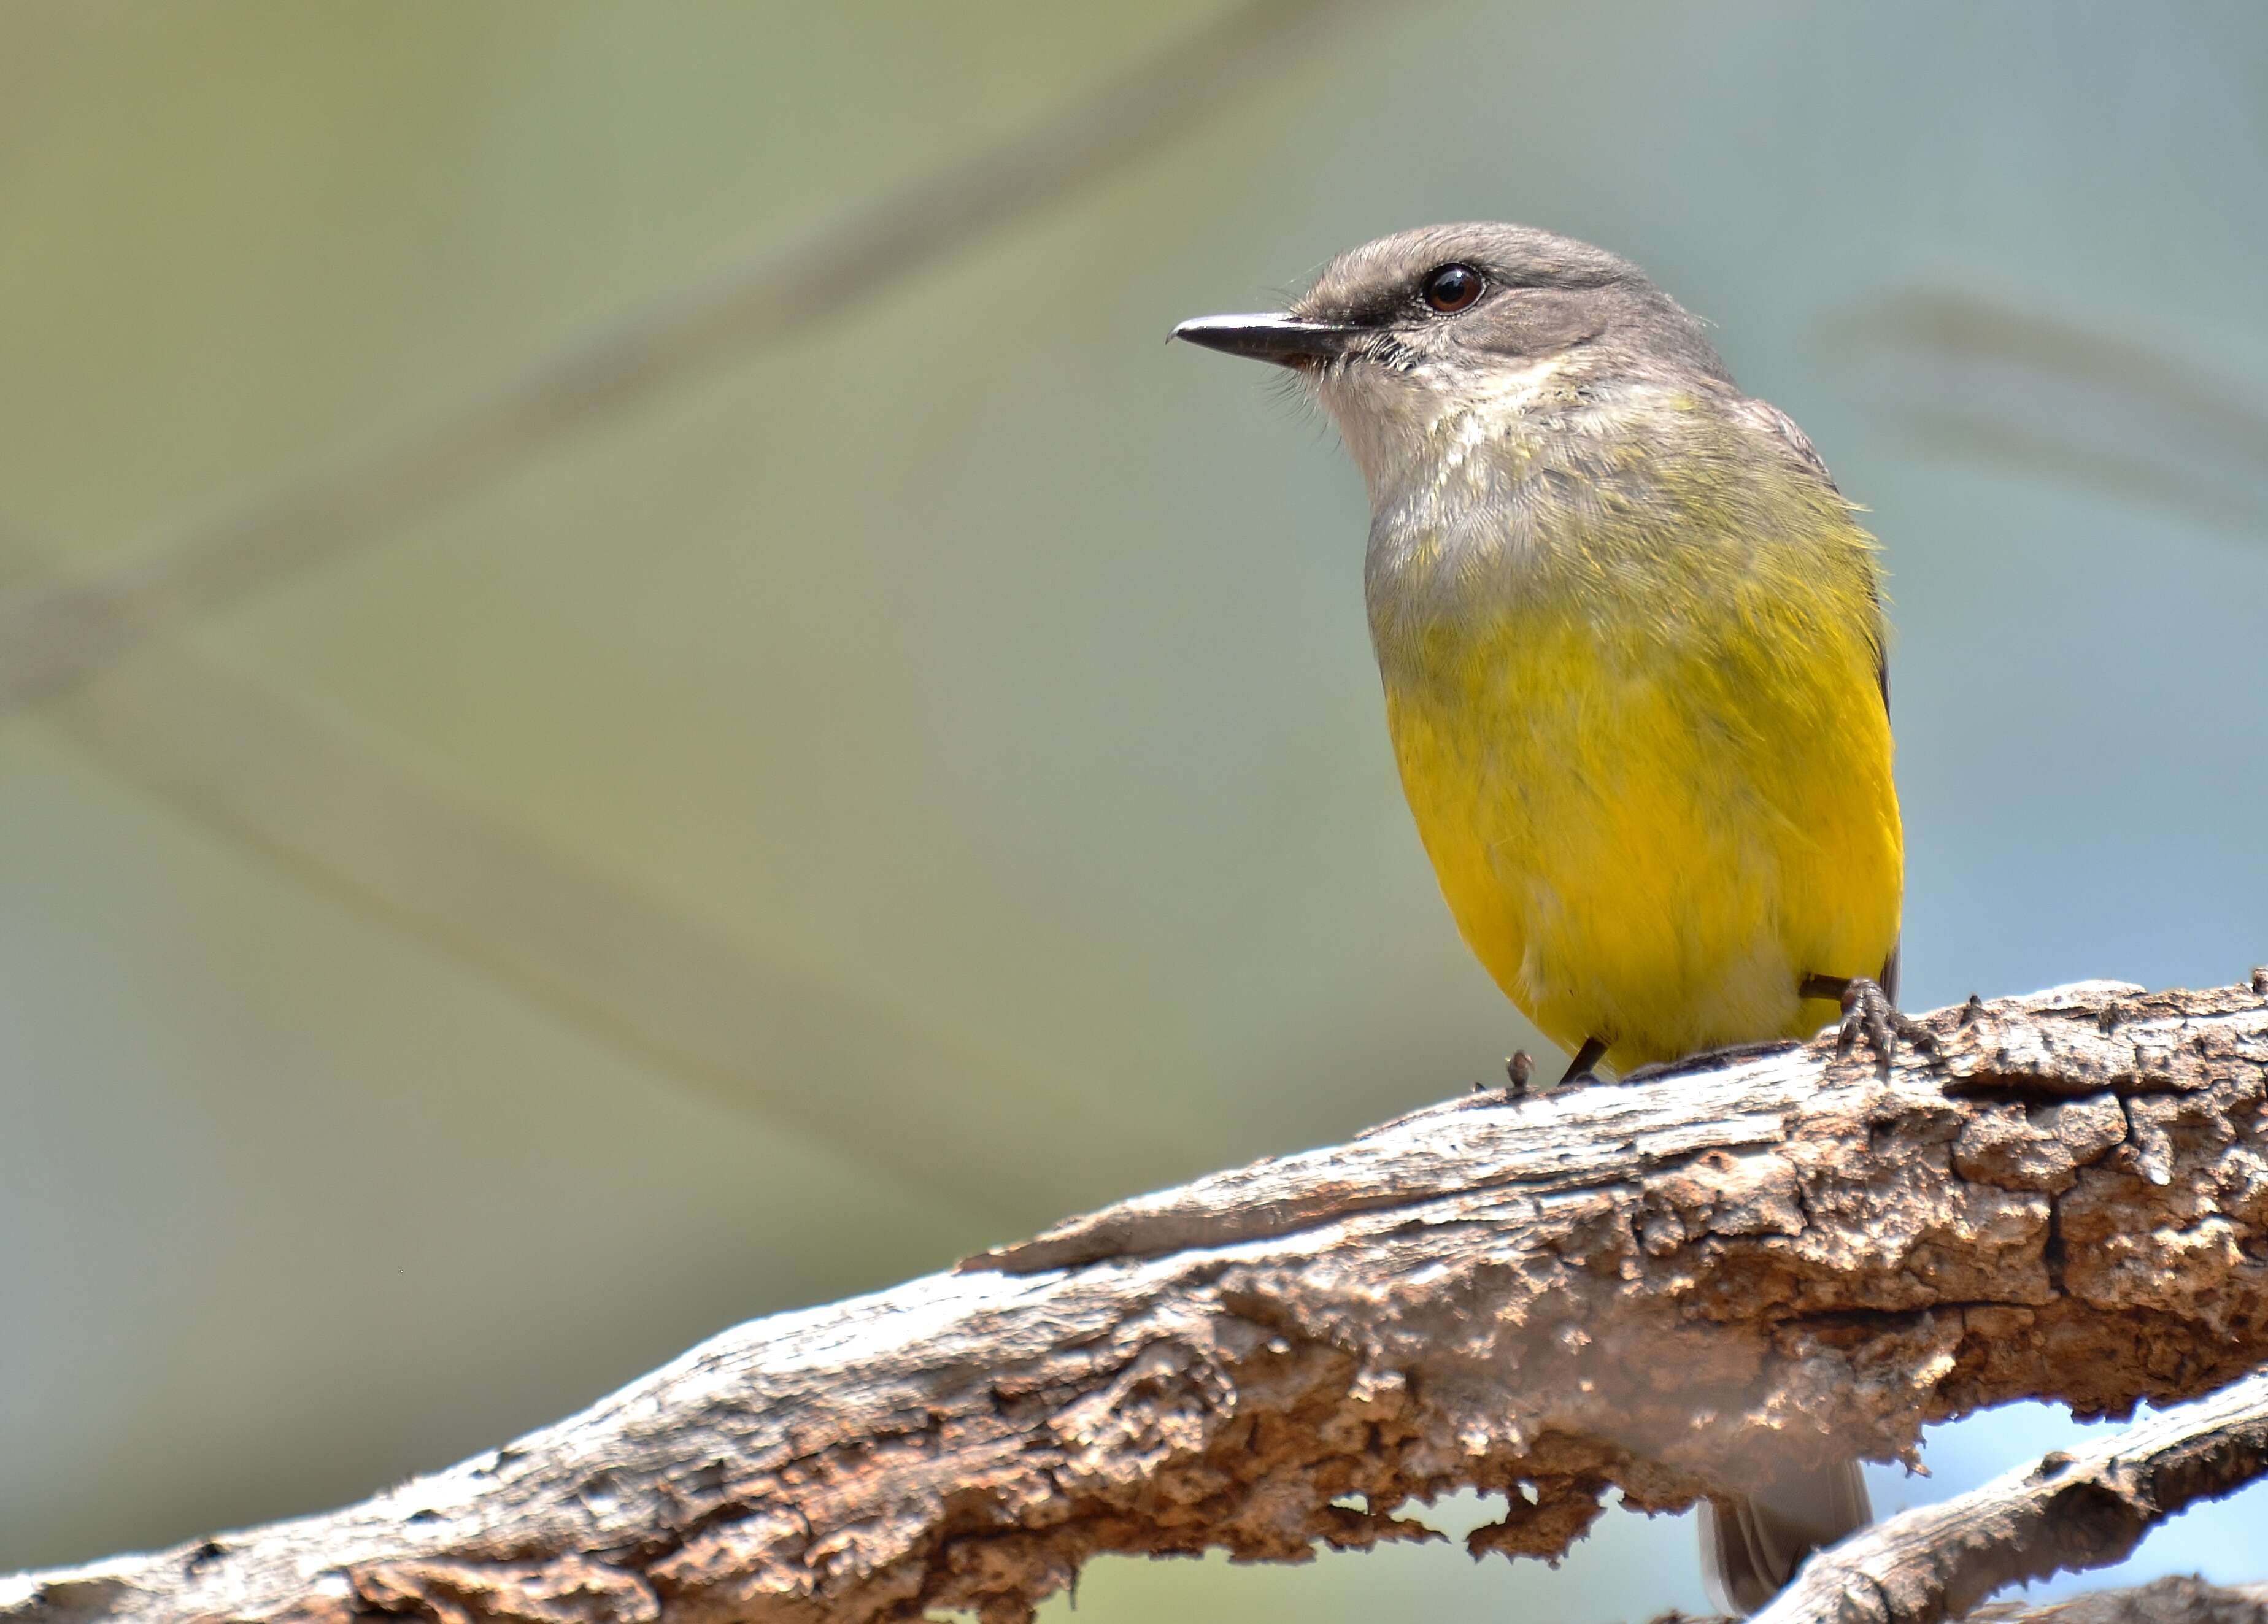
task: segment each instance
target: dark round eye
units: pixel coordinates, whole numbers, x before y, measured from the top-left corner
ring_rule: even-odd
[[[1444,313],[1454,313],[1469,307],[1479,298],[1484,284],[1481,273],[1474,268],[1459,262],[1440,266],[1426,274],[1420,285],[1421,297],[1432,310]]]

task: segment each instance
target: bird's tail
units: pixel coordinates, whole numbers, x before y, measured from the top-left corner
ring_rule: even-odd
[[[1857,1459],[1848,1459],[1786,1474],[1766,1493],[1734,1501],[1727,1507],[1704,1503],[1701,1536],[1703,1566],[1712,1600],[1721,1608],[1743,1617],[1762,1608],[1787,1584],[1807,1556],[1842,1539],[1873,1518],[1869,1498]]]

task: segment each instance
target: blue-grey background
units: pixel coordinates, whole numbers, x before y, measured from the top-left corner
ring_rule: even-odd
[[[2268,12],[2250,5],[1437,3],[1360,10],[1125,164],[902,278],[846,260],[823,320],[700,371],[367,545],[200,614],[87,689],[0,722],[0,1569],[81,1559],[343,1501],[556,1417],[727,1323],[894,1282],[1081,1207],[1263,1153],[1322,1143],[1490,1075],[1528,1033],[1456,943],[1393,783],[1359,610],[1360,489],[1325,431],[1244,366],[1160,342],[1179,317],[1266,304],[1343,246],[1435,218],[1518,217],[1627,252],[1710,320],[1738,376],[1802,421],[1889,549],[1912,1005],[2093,976],[2209,984],[2268,957],[2268,715],[2259,672],[2268,614]],[[497,381],[675,290],[702,285],[1063,109],[1220,14],[1219,0],[1104,8],[999,0],[616,6],[593,0],[335,5],[0,2],[0,587],[160,555],[184,529]],[[1426,1547],[1272,1569],[1105,1562],[1085,1578],[1081,1618],[1368,1619],[1534,1606],[1580,1624],[1701,1604],[1686,1525],[1614,1512],[1558,1573]],[[608,986],[661,959],[549,975],[486,894],[479,864],[524,848],[536,893],[573,878],[731,971],[659,1006],[795,1013],[795,1041],[709,1050],[620,1018]],[[2061,1416],[2025,1408],[1933,1437],[1928,1480],[1878,1473],[1887,1504],[1959,1490],[2069,1435]],[[2183,1518],[2132,1565],[2257,1579],[2258,1496]],[[439,806],[494,834],[458,885],[400,825],[399,805]],[[284,739],[321,739],[324,770],[237,771]],[[917,1157],[875,1144],[920,1112]]]

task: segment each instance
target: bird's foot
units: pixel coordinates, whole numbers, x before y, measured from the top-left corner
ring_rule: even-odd
[[[1878,981],[1867,977],[1836,978],[1814,974],[1805,978],[1801,990],[1806,997],[1837,997],[1843,1012],[1836,1041],[1837,1057],[1850,1055],[1863,1039],[1874,1054],[1878,1072],[1888,1075],[1898,1040],[1902,1040],[1926,1059],[1938,1054],[1937,1040],[1926,1026],[1898,1010]]]

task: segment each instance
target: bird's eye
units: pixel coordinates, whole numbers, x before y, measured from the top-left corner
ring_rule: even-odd
[[[1420,284],[1420,295],[1430,308],[1441,313],[1454,313],[1469,307],[1478,299],[1484,284],[1481,272],[1468,264],[1454,263],[1440,266],[1427,273]]]

